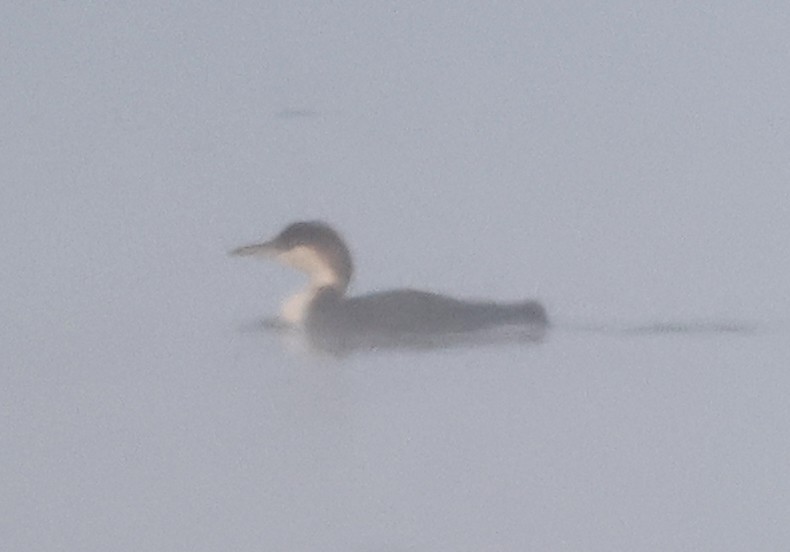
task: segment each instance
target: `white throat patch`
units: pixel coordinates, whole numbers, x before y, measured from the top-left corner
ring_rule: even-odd
[[[313,248],[306,246],[297,246],[287,251],[277,254],[275,259],[285,265],[298,270],[307,274],[309,278],[308,288],[290,297],[283,303],[280,314],[282,319],[289,324],[295,326],[302,326],[305,321],[309,308],[319,289],[327,286],[339,289],[343,286],[340,277],[330,264]]]
[[[307,274],[310,280],[309,286],[316,289],[325,286],[338,287],[341,285],[340,278],[336,272],[324,258],[315,249],[305,246],[297,246],[287,251],[277,254],[275,258],[280,262],[288,266],[301,271]]]
[[[282,320],[292,326],[301,327],[304,325],[309,307],[316,294],[317,289],[309,288],[293,295],[284,301],[281,307],[280,315]]]

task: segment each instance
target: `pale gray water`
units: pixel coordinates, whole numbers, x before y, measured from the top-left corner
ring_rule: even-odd
[[[790,547],[790,331],[789,188],[790,176],[790,7],[734,3],[669,7],[634,2],[482,7],[471,3],[419,8],[362,3],[322,9],[305,4],[174,7],[151,2],[128,8],[68,3],[0,7],[2,65],[0,148],[1,201],[0,342],[0,535],[7,550],[206,550],[388,551],[528,550],[781,550]],[[542,299],[559,326],[540,344],[315,358],[249,325],[276,312],[280,299],[302,284],[297,276],[273,265],[231,262],[225,250],[273,234],[290,220],[319,217],[332,222],[348,237],[358,268],[354,292],[405,286],[500,300]]]

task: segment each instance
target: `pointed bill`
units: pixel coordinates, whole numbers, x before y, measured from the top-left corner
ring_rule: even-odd
[[[261,243],[242,246],[232,250],[227,253],[231,256],[250,256],[271,257],[277,253],[278,253],[278,248],[270,241]]]

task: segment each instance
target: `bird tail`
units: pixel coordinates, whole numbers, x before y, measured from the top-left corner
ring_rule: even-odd
[[[549,319],[545,307],[539,302],[531,300],[521,302],[505,306],[506,307],[509,318],[515,322],[526,322],[543,325],[549,325]]]

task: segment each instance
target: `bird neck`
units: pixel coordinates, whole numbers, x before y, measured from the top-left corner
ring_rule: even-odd
[[[309,286],[305,289],[289,297],[282,305],[280,315],[283,321],[294,327],[304,327],[314,302],[320,296],[328,294],[335,298],[341,299],[344,294],[348,283],[346,282],[334,280],[326,280],[318,278],[311,278]]]

